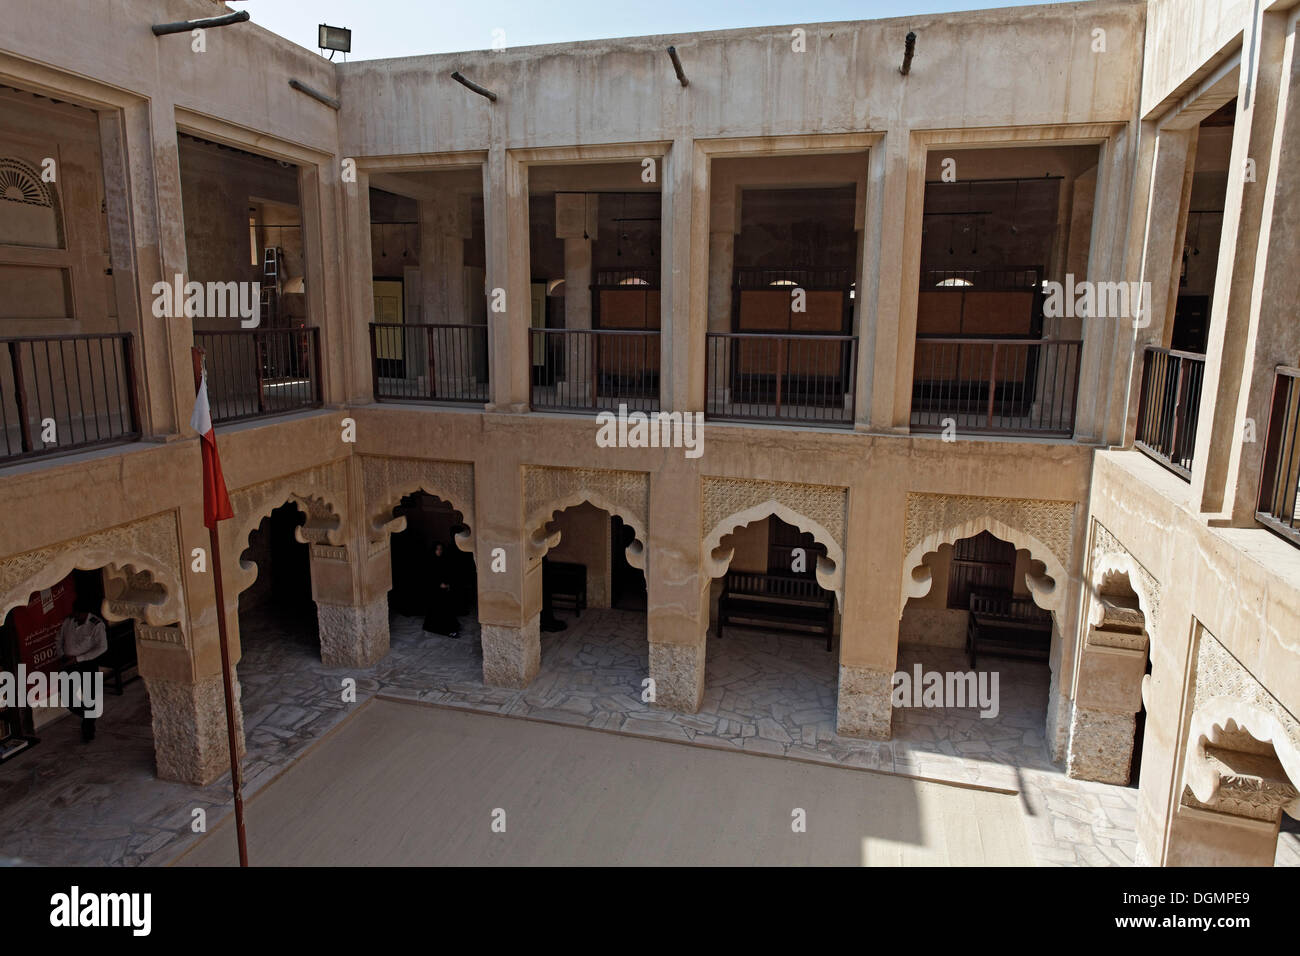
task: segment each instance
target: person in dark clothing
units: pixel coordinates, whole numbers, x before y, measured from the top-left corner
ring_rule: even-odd
[[[459,638],[459,622],[454,612],[454,596],[451,584],[451,568],[442,544],[437,543],[430,561],[429,578],[431,586],[423,629],[427,632],[441,634],[451,638]]]

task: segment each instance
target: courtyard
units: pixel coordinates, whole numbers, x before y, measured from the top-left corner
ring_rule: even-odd
[[[1000,673],[1001,707],[996,718],[979,718],[977,710],[899,709],[890,741],[869,741],[836,735],[834,659],[814,639],[737,629],[709,642],[704,704],[696,715],[660,710],[641,700],[647,658],[643,614],[592,608],[543,639],[541,672],[527,689],[485,687],[476,622],[465,616],[459,640],[425,633],[418,619],[393,615],[391,653],[369,671],[324,668],[312,629],[295,617],[263,614],[245,623],[240,675],[246,739],[245,786],[252,863],[325,863],[339,847],[391,839],[400,817],[421,836],[407,856],[355,854],[344,862],[535,862],[549,858],[595,812],[613,836],[583,829],[571,862],[937,863],[1131,866],[1137,789],[1069,779],[1047,759],[1043,738],[1048,676],[1044,665],[1004,661],[987,664]],[[161,865],[233,860],[228,776],[201,788],[155,778],[147,696],[139,680],[108,701],[95,742],[81,745],[74,719],[46,727],[42,746],[0,768],[0,802],[8,808],[0,858],[49,865]],[[536,834],[509,849],[473,841],[443,844],[435,821],[480,820],[485,841],[492,808],[535,807]],[[965,669],[964,654],[944,648],[903,648],[898,669]],[[804,843],[782,843],[794,807],[828,823]],[[625,798],[579,801],[587,809],[576,815],[563,809],[571,788],[607,786]],[[1300,839],[1283,832],[1276,859],[1279,866],[1300,864]],[[646,804],[663,778],[683,781],[668,804]],[[706,843],[654,837],[671,821],[685,833],[712,834]],[[422,768],[400,782],[387,774],[397,765]],[[285,823],[306,804],[301,833]],[[749,786],[764,794],[761,809],[744,798]],[[356,679],[355,703],[343,698],[347,678]],[[202,809],[208,838],[191,826]],[[357,820],[389,821],[373,833]],[[529,773],[553,761],[567,770]],[[731,848],[710,858],[708,846]]]

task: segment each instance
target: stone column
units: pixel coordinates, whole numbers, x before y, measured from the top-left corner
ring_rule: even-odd
[[[704,407],[705,375],[704,349],[708,317],[709,161],[690,137],[678,137],[663,160],[662,237],[660,403],[665,411],[702,411]]]
[[[1144,210],[1147,226],[1141,266],[1141,281],[1151,283],[1150,314],[1142,319],[1148,325],[1135,328],[1134,358],[1130,372],[1128,418],[1125,424],[1127,440],[1135,434],[1143,372],[1144,348],[1149,345],[1160,346],[1165,343],[1167,323],[1171,321],[1176,298],[1182,246],[1195,152],[1195,131],[1191,129],[1162,129],[1157,133],[1150,177],[1149,200]]]
[[[885,740],[891,737],[892,709],[892,677],[896,668],[899,624],[900,544],[903,540],[906,505],[905,490],[884,492],[861,485],[850,488],[845,550],[844,588],[841,622],[839,680],[837,703],[837,732],[841,735]]]
[[[1097,624],[1090,625],[1080,659],[1070,732],[1067,773],[1072,778],[1122,785],[1129,783],[1137,715],[1142,706],[1141,691],[1146,664],[1147,637],[1144,632],[1144,619],[1134,600],[1129,601],[1102,595],[1097,602]]]
[[[740,196],[737,186],[728,178],[716,181],[711,196],[708,271],[708,332],[732,332],[735,239],[738,231]],[[730,401],[730,363],[731,351],[726,340],[709,340],[705,358],[708,374],[706,385],[707,407],[724,406]]]
[[[477,463],[474,471],[477,526],[475,530],[479,620],[483,655],[483,680],[486,685],[515,688],[528,686],[540,667],[541,549],[532,547],[523,524],[523,493],[522,470],[516,462],[497,459]]]
[[[187,264],[177,136],[173,105],[161,96],[150,103],[128,106],[121,113],[120,140],[105,143],[106,181],[129,181],[128,195],[109,187],[106,198],[111,203],[110,214],[121,215],[122,204],[129,200],[130,248],[113,247],[115,280],[119,271],[131,274],[136,313],[139,317],[139,363],[137,371],[142,427],[146,434],[157,436],[176,435],[186,430],[194,395],[188,351],[192,344],[192,320],[184,316],[155,318],[152,311],[154,283],[161,281],[173,282],[176,274],[187,274]],[[108,155],[111,147],[119,146],[117,157]]]
[[[910,420],[912,377],[915,349],[915,309],[920,267],[920,234],[924,204],[925,154],[910,155],[908,130],[901,127],[889,131],[881,145],[871,149],[867,215],[874,217],[869,230],[880,230],[864,256],[858,291],[861,313],[860,325],[865,331],[860,344],[859,387],[867,404],[861,411],[871,430],[908,431]]]
[[[154,738],[157,776],[161,779],[201,786],[209,785],[230,770],[228,738],[223,684],[219,673],[192,681],[145,675],[144,680],[149,696]],[[244,736],[239,681],[233,679],[238,749],[240,757],[244,756]]]
[[[708,624],[710,575],[701,567],[701,541],[703,534],[698,477],[691,462],[678,452],[668,451],[662,469],[651,474],[649,536],[645,553],[648,597],[647,628],[649,643],[649,669],[655,690],[654,705],[664,709],[690,713],[699,711],[705,688],[705,659]]]
[[[590,330],[593,325],[593,294],[592,242],[597,236],[599,196],[584,194],[556,194],[556,237],[564,241],[565,299],[565,328],[571,330]],[[568,397],[573,401],[588,401],[590,397],[594,336],[566,336],[564,377]]]
[[[1286,181],[1289,171],[1276,167],[1281,70],[1286,44],[1285,14],[1264,14],[1247,29],[1252,35],[1242,43],[1257,46],[1257,67],[1240,71],[1238,102],[1224,210],[1224,223],[1216,277],[1191,484],[1191,502],[1200,511],[1233,519],[1241,472],[1242,418],[1238,412],[1244,390],[1250,390],[1254,358],[1251,347],[1259,328],[1259,311],[1263,300],[1253,295],[1258,273],[1264,270],[1270,233],[1268,221],[1269,182]]]
[[[528,170],[501,145],[491,147],[484,169],[484,198],[488,300],[489,350],[492,400],[487,411],[528,412],[530,396],[529,331],[531,319],[531,296],[528,221]],[[505,311],[494,311],[493,306],[500,301],[494,290],[504,291]]]
[[[390,641],[387,595],[392,586],[391,560],[386,541],[371,543],[363,520],[356,520],[350,533],[344,533],[344,544],[330,544],[325,530],[314,527],[311,514],[301,532],[309,540],[312,591],[317,610],[322,662],[328,667],[358,669],[370,668],[388,654]],[[349,472],[348,514],[358,516],[366,515],[360,457],[352,456],[346,461]]]
[[[459,325],[468,321],[464,300],[464,244],[469,224],[463,196],[444,188],[435,199],[424,199],[419,204],[421,238],[420,253],[421,290],[420,303],[421,323]],[[407,333],[407,345],[414,368],[408,370],[408,377],[425,378],[433,396],[443,398],[460,394],[469,387],[473,366],[470,339],[459,329],[433,329]]]
[[[352,319],[343,323],[336,340],[346,343],[346,348],[322,348],[322,360],[330,368],[331,379],[336,385],[335,394],[346,396],[345,401],[364,403],[373,399],[372,366],[368,324],[376,319],[373,313],[373,263],[372,259],[369,197],[370,179],[364,170],[356,169],[355,181],[342,183],[341,188],[345,244],[349,252],[344,258],[341,271],[346,275],[347,313]]]
[[[313,595],[317,609],[322,661],[327,667],[361,669],[372,667],[389,653],[389,635],[387,591],[391,589],[391,564],[387,547],[376,547],[373,555],[345,545],[312,544],[310,554]]]
[[[1271,164],[1266,184],[1258,182],[1249,188],[1265,190],[1259,258],[1263,276],[1262,287],[1251,302],[1250,343],[1247,351],[1243,385],[1245,413],[1234,422],[1225,510],[1234,527],[1254,527],[1255,508],[1266,446],[1265,430],[1270,420],[1270,402],[1278,365],[1294,366],[1300,358],[1300,322],[1296,322],[1296,303],[1300,301],[1300,239],[1292,225],[1300,218],[1300,185],[1296,182],[1295,170],[1300,167],[1300,58],[1293,46],[1287,48],[1281,78],[1286,87],[1285,108],[1279,117],[1276,138],[1276,162]],[[1288,473],[1284,461],[1281,474]]]

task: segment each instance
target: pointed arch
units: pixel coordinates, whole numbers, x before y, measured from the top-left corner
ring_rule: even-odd
[[[644,520],[630,509],[617,504],[598,490],[591,488],[577,488],[552,500],[534,511],[526,518],[525,525],[532,557],[539,558],[559,544],[562,532],[549,530],[549,526],[560,513],[571,507],[587,503],[621,519],[625,525],[633,530],[634,538],[626,547],[626,557],[630,565],[644,572],[646,555],[645,546],[648,539]]]
[[[826,556],[819,556],[816,574],[818,585],[835,595],[837,608],[842,610],[844,579],[844,560],[843,549],[828,529],[819,522],[775,499],[768,500],[737,511],[720,520],[705,536],[702,545],[702,563],[709,577],[721,577],[726,573],[734,556],[734,548],[722,548],[722,538],[753,522],[774,516],[806,533],[811,534],[816,542],[826,548]]]
[[[1063,616],[1068,574],[1051,549],[1039,539],[988,514],[983,514],[928,534],[904,557],[900,593],[899,616],[900,620],[909,599],[927,595],[933,583],[930,569],[924,564],[924,559],[943,545],[955,545],[956,541],[975,536],[986,531],[1028,553],[1032,559],[1042,564],[1045,570],[1042,574],[1026,573],[1026,585],[1038,606]]]

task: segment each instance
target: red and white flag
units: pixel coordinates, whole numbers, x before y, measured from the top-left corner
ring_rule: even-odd
[[[208,397],[206,375],[204,370],[197,390],[195,403],[190,425],[201,437],[204,503],[204,525],[210,529],[215,529],[218,521],[233,518],[233,513],[220,464]]]

